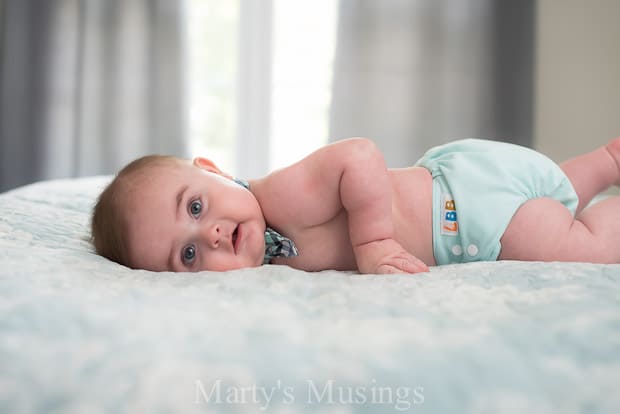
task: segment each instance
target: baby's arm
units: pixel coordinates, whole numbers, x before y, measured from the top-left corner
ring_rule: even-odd
[[[265,182],[270,189],[278,189],[260,201],[269,223],[271,211],[291,216],[277,219],[307,227],[312,227],[328,222],[345,209],[348,215],[349,233],[359,271],[363,273],[387,273],[428,271],[427,265],[406,251],[394,238],[392,215],[392,187],[382,154],[371,140],[356,138],[333,143],[318,150],[296,164],[274,173],[267,177]]]

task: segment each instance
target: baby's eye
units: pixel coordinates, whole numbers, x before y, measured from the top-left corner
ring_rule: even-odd
[[[195,218],[198,218],[202,210],[202,204],[200,200],[195,200],[190,203],[189,210],[190,214]]]
[[[184,265],[190,265],[194,260],[196,256],[196,249],[194,245],[189,245],[182,249],[182,256],[181,258]]]

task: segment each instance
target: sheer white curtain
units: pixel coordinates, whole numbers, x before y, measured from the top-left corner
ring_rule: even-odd
[[[331,0],[239,0],[239,46],[236,126],[235,174],[245,177],[256,177],[296,161],[327,142],[327,127],[332,63],[335,33],[337,1]]]
[[[373,138],[384,151],[389,166],[410,166],[429,147],[455,138],[474,137],[503,140],[531,146],[532,138],[534,11],[534,0],[500,2],[492,0],[341,0],[340,5],[330,123],[330,138],[337,139],[352,136],[367,136]]]
[[[235,152],[236,156],[236,173],[242,177],[255,177],[267,174],[269,167],[270,140],[272,129],[271,121],[272,111],[273,33],[273,0],[240,0],[238,72],[237,115],[237,132]]]
[[[41,179],[112,173],[136,156],[157,152],[187,156],[187,146],[185,141],[182,28],[182,1],[154,0],[5,0],[0,6],[3,10],[0,32],[0,191]]]

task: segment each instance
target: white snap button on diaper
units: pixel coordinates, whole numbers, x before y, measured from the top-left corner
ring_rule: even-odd
[[[478,247],[474,244],[470,244],[467,248],[467,252],[469,256],[473,256],[472,257],[477,255],[479,251]]]
[[[462,255],[463,251],[462,247],[459,245],[454,245],[451,250],[454,255],[458,256]]]

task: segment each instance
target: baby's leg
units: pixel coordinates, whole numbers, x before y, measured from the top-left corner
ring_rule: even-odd
[[[502,249],[499,260],[552,261],[574,261],[598,263],[620,263],[620,197],[611,197],[586,208],[575,220],[568,209],[558,201],[548,198],[541,198],[528,201],[518,209],[501,239]]]
[[[579,205],[577,209],[577,214],[591,201],[593,197],[607,189],[614,184],[618,185],[620,182],[620,136],[605,146],[591,152],[573,158],[561,164],[560,166],[571,182],[579,198]]]

